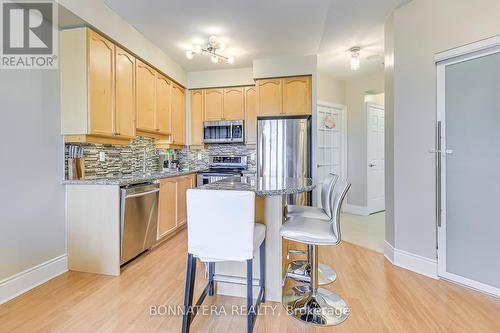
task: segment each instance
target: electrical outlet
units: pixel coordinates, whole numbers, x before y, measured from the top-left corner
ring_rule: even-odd
[[[105,162],[106,155],[105,157],[105,152],[100,152],[99,155],[99,161],[103,162],[104,160]]]
[[[199,153],[197,155],[197,160],[202,160],[202,155],[203,154]]]

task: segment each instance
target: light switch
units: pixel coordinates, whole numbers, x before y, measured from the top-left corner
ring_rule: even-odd
[[[252,161],[255,161],[256,155],[256,153],[251,153],[250,158]]]
[[[99,152],[99,161],[101,161],[101,162],[105,161],[105,152]]]
[[[202,155],[203,154],[199,153],[197,155],[197,160],[202,160]]]

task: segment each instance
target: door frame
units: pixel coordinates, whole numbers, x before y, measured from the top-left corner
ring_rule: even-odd
[[[366,199],[366,211],[368,215],[379,212],[385,211],[385,203],[384,206],[384,210],[378,211],[380,210],[375,210],[371,208],[368,196],[369,182],[368,180],[369,178],[370,167],[368,166],[369,162],[368,160],[369,152],[369,139],[368,128],[369,116],[368,112],[369,107],[373,107],[384,111],[384,120],[385,118],[385,106],[372,102],[365,102],[365,120],[366,142]],[[385,144],[385,122],[384,124],[384,146]],[[385,155],[384,157],[384,173],[385,171]],[[385,188],[384,189],[384,202],[385,200]],[[385,187],[385,181],[383,186]],[[385,174],[384,177],[385,180]]]
[[[436,148],[429,151],[436,154],[436,237],[438,276],[444,279],[452,281],[463,285],[495,296],[500,298],[500,289],[486,284],[463,277],[446,271],[446,205],[441,203],[446,203],[446,156],[448,152],[446,148],[446,97],[445,93],[446,71],[447,66],[482,57],[497,53],[500,53],[500,35],[491,38],[443,52],[435,55],[437,74],[436,143]]]

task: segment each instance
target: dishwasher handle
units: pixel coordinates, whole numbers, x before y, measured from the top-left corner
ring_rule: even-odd
[[[133,194],[127,195],[126,194],[125,199],[139,197],[155,193],[160,191],[159,188],[153,190],[140,193]]]

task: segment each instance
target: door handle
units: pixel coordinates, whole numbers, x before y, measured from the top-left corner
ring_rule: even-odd
[[[374,165],[376,164],[371,163],[367,166],[369,166],[371,168],[377,165]]]

